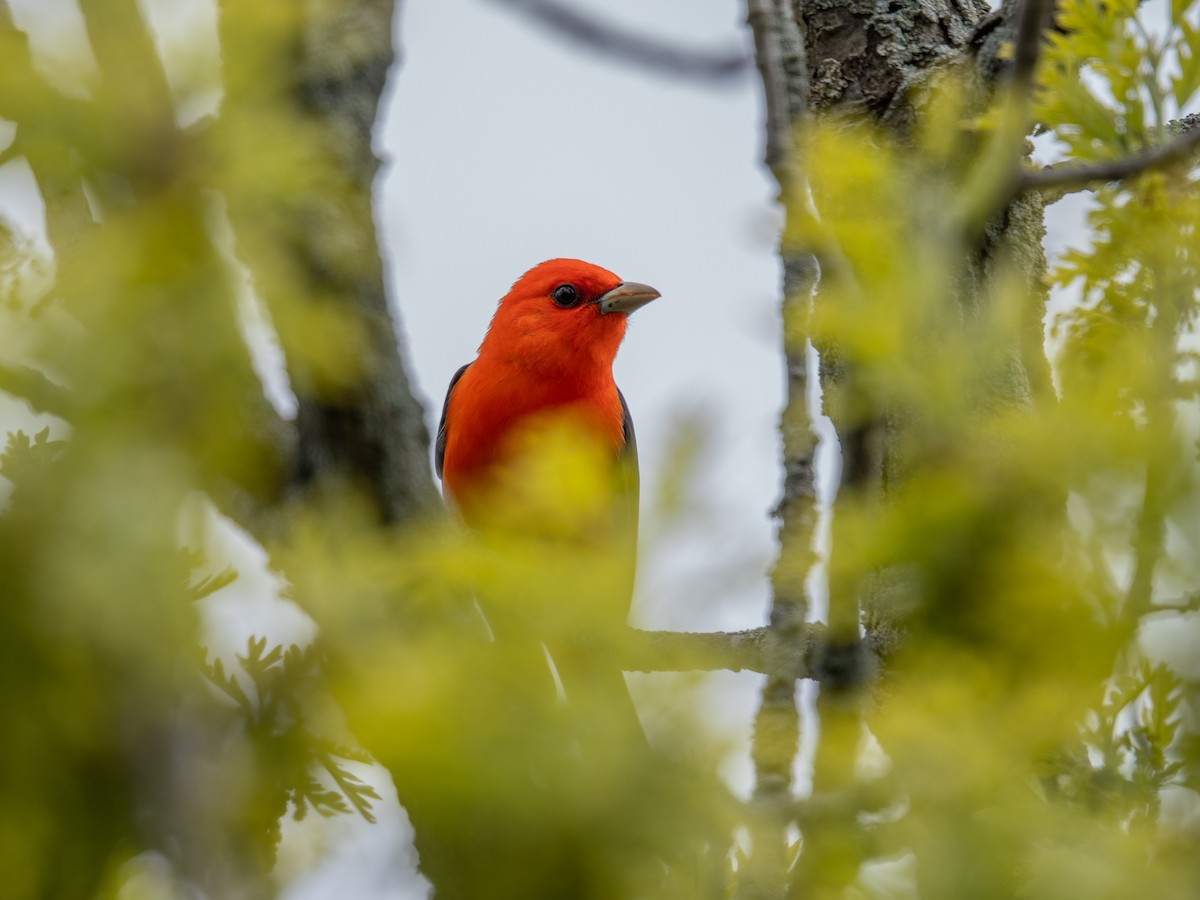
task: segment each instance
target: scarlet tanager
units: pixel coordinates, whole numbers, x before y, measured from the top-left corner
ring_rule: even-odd
[[[579,436],[602,449],[614,475],[610,517],[628,542],[629,574],[622,597],[608,598],[600,628],[622,624],[628,611],[636,536],[638,486],[635,436],[628,407],[612,376],[612,365],[626,329],[628,315],[661,295],[653,287],[623,280],[607,269],[575,259],[552,259],[527,271],[500,301],[474,362],[460,368],[450,382],[436,438],[436,467],[448,502],[468,526],[486,528],[495,507],[513,499],[503,488],[530,444],[521,442],[522,431],[556,416],[573,424]],[[603,714],[598,704],[617,703],[611,692],[595,694],[596,682],[604,677],[615,691],[611,662],[606,674],[584,654],[547,643],[569,700],[582,715]],[[563,584],[564,603],[574,586]],[[629,706],[622,679],[618,688]]]
[[[450,382],[436,439],[436,468],[446,494],[469,525],[473,523],[479,498],[488,490],[512,449],[510,435],[533,416],[554,411],[574,414],[600,439],[610,444],[614,455],[636,468],[636,448],[629,410],[612,376],[612,364],[626,330],[627,315],[661,295],[648,285],[623,281],[609,270],[575,259],[553,259],[537,265],[522,276],[500,302],[474,362],[459,368]]]

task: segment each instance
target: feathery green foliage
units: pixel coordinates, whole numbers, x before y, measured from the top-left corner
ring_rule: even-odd
[[[873,429],[875,478],[846,472],[834,511],[829,603],[862,607],[867,624],[905,632],[861,721],[878,742],[873,766],[899,805],[889,814],[842,828],[858,842],[839,857],[815,824],[798,861],[799,882],[816,892],[853,878],[861,861],[915,854],[921,897],[1189,895],[1197,880],[1195,840],[1184,818],[1161,818],[1163,791],[1196,808],[1184,773],[1193,770],[1198,684],[1141,625],[1172,620],[1193,652],[1199,639],[1193,618],[1172,608],[1174,596],[1195,591],[1197,525],[1196,242],[1200,211],[1193,158],[1099,187],[1088,215],[1089,242],[1064,254],[1045,282],[1074,299],[1050,319],[1056,391],[1039,398],[1023,369],[1026,311],[1043,289],[1009,246],[989,246],[953,212],[994,159],[979,127],[1004,128],[1001,112],[972,111],[952,68],[926,86],[917,133],[901,139],[845,117],[808,122],[799,138],[806,183],[792,200],[788,242],[820,261],[821,277],[808,317],[795,325],[792,341],[810,338],[822,353],[824,403],[842,437]],[[1074,165],[1123,159],[1170,140],[1167,97],[1189,99],[1198,87],[1191,59],[1195,30],[1179,7],[1165,40],[1148,35],[1131,3],[1061,2],[1038,69],[1033,121],[1056,137]],[[861,733],[850,732],[818,752],[862,757]],[[825,785],[819,754],[815,790]]]
[[[1171,28],[1157,38],[1137,20],[1138,3],[1061,0],[1028,100],[988,95],[951,62],[911,89],[912,125],[900,136],[850,115],[807,120],[799,133],[785,244],[820,261],[820,287],[786,326],[793,360],[810,340],[820,353],[825,408],[838,430],[845,462],[827,563],[830,629],[803,631],[804,646],[767,645],[758,662],[821,680],[812,796],[743,802],[716,777],[726,728],[699,722],[683,679],[664,686],[651,749],[611,680],[636,643],[621,621],[630,578],[629,537],[602,527],[608,491],[592,453],[569,429],[542,436],[517,473],[523,504],[476,533],[421,509],[431,483],[386,486],[342,462],[383,458],[408,396],[389,318],[371,304],[380,267],[370,220],[369,91],[337,103],[338,79],[381,79],[377,2],[223,4],[221,104],[212,117],[180,123],[182,84],[169,83],[136,2],[81,2],[95,66],[48,74],[0,7],[0,115],[18,126],[6,159],[26,159],[44,200],[53,266],[13,230],[0,233],[0,385],[51,418],[7,436],[0,474],[12,484],[0,517],[0,862],[8,898],[118,896],[139,853],[160,852],[177,884],[216,897],[270,896],[285,822],[352,816],[373,824],[386,801],[364,774],[376,762],[389,772],[414,825],[422,869],[444,897],[841,897],[883,860],[914,859],[920,897],[1189,897],[1200,877],[1194,824],[1200,789],[1200,685],[1194,663],[1200,576],[1196,298],[1200,191],[1191,157],[1095,188],[1085,242],[1040,274],[1041,201],[1009,197],[1026,132],[1053,135],[1076,164],[1124,160],[1176,138],[1170,122],[1200,90],[1197,5],[1174,1]],[[251,588],[213,547],[182,550],[181,520],[200,493],[251,532],[320,633],[310,645],[246,633],[244,646],[220,647],[210,632],[212,607]],[[270,311],[301,412],[289,421],[264,400],[237,311],[251,293]],[[1037,380],[1046,287],[1067,298],[1050,320],[1054,385]],[[690,485],[684,475],[667,479],[663,506],[686,515]],[[775,882],[759,878],[772,828],[780,835]],[[546,652],[568,688],[558,697]]]

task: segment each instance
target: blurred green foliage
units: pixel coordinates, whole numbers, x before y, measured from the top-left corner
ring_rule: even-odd
[[[921,123],[907,142],[844,117],[812,123],[800,137],[808,182],[792,200],[787,242],[818,257],[823,275],[808,317],[793,324],[792,342],[810,338],[823,354],[825,405],[842,435],[876,421],[885,432],[880,456],[883,483],[844,481],[834,511],[829,602],[862,603],[867,623],[905,631],[865,722],[886,756],[884,780],[902,807],[860,826],[854,860],[915,854],[920,897],[1190,897],[1199,883],[1194,793],[1200,684],[1163,661],[1164,647],[1139,638],[1144,617],[1175,617],[1182,647],[1200,648],[1195,618],[1178,604],[1195,591],[1197,480],[1197,186],[1193,160],[1097,187],[1088,216],[1088,242],[1066,252],[1040,286],[1011,247],[984,245],[961,211],[997,165],[991,134],[1006,126],[1004,95],[991,110],[974,109],[953,69],[925,87]],[[1130,3],[1061,2],[1038,69],[1032,119],[1077,165],[1123,158],[1170,140],[1168,96],[1186,102],[1200,85],[1194,57],[1196,8],[1178,3],[1165,37],[1148,32]],[[1022,362],[1023,323],[1047,286],[1069,299],[1047,322],[1055,357],[1053,395],[1039,396]],[[1161,818],[1164,789],[1192,811]],[[819,873],[840,864],[835,853],[806,860]],[[848,736],[841,752],[861,755],[860,736]]]
[[[319,12],[277,3],[227,5],[222,23],[224,96],[218,116],[181,127],[148,31],[132,2],[81,5],[98,67],[81,99],[48,84],[0,5],[0,114],[18,125],[6,158],[27,160],[44,200],[56,281],[43,297],[38,249],[5,228],[0,261],[0,375],[35,408],[67,417],[8,435],[0,472],[12,487],[0,516],[0,855],[6,898],[116,896],[144,891],[126,863],[147,850],[164,854],[172,881],[220,897],[271,896],[283,817],[377,815],[381,798],[350,763],[376,761],[388,769],[415,827],[422,868],[446,897],[772,897],[745,875],[756,851],[740,826],[760,815],[789,826],[793,892],[858,879],[862,862],[915,857],[920,897],[1192,897],[1200,880],[1195,808],[1200,799],[1200,691],[1195,672],[1148,639],[1147,623],[1169,621],[1194,655],[1200,578],[1196,324],[1197,183],[1190,161],[1095,190],[1087,245],[1066,253],[1043,283],[1022,246],[980,248],[974,211],[1003,181],[987,129],[1003,122],[950,67],[924,87],[907,142],[845,118],[807,123],[799,152],[808,183],[789,199],[788,244],[820,259],[821,285],[808,317],[788,325],[793,349],[811,339],[822,354],[826,407],[843,433],[880,422],[880,484],[847,486],[837,500],[828,573],[831,601],[902,637],[873,691],[820,722],[820,759],[840,755],[856,785],[826,785],[818,763],[813,794],[781,809],[759,810],[732,799],[714,774],[723,744],[683,713],[646,745],[620,681],[630,569],[628,536],[597,527],[612,486],[570,430],[532,442],[503,508],[478,532],[441,519],[385,526],[366,486],[335,481],[301,495],[289,478],[292,429],[265,401],[238,323],[239,260],[269,308],[296,392],[323,402],[352,393],[366,371],[372,322],[357,305],[370,199],[354,186],[355,157],[300,77],[297,46]],[[1120,159],[1170,139],[1169,117],[1200,89],[1194,5],[1175,2],[1171,29],[1156,38],[1135,19],[1137,3],[1062,2],[1038,70],[1032,118],[1078,162]],[[206,647],[205,604],[244,583],[221,559],[182,549],[180,517],[200,491],[254,535],[321,632],[316,644],[286,647],[250,633],[239,647]],[[1031,322],[1047,284],[1073,295],[1050,322],[1056,390],[1040,391],[1028,365]],[[668,478],[664,502],[681,511],[690,486]],[[662,707],[688,707],[684,682],[671,680]],[[545,660],[548,647],[567,693],[563,703]]]

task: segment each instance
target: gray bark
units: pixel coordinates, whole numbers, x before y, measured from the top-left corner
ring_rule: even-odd
[[[299,95],[323,126],[325,148],[336,157],[347,179],[344,206],[332,198],[315,198],[307,211],[301,245],[316,288],[346,299],[362,327],[365,357],[359,383],[345,395],[318,397],[308,391],[300,372],[299,447],[296,475],[302,486],[341,476],[370,491],[385,522],[399,522],[428,514],[439,506],[428,458],[430,442],[423,407],[413,394],[400,347],[394,311],[389,308],[384,285],[381,254],[371,213],[371,191],[379,167],[370,142],[379,102],[393,59],[391,28],[397,5],[393,0],[308,0],[299,65]]]
[[[280,331],[292,386],[298,401],[294,450],[288,466],[287,492],[316,499],[347,486],[370,499],[382,523],[402,522],[431,514],[440,507],[429,462],[429,437],[423,407],[414,396],[401,352],[396,317],[388,303],[371,204],[378,163],[371,146],[371,131],[392,59],[392,0],[308,0],[292,34],[273,47],[275,81],[239,76],[239,63],[262,56],[263,46],[243,43],[256,40],[251,18],[235,4],[225,9],[222,43],[233,79],[221,128],[255,129],[255,117],[282,96],[315,127],[311,135],[320,179],[300,196],[267,198],[272,208],[262,209],[263,198],[229,196],[230,212],[239,236],[258,235],[238,247],[256,274],[256,284]],[[331,329],[325,338],[331,356],[356,360],[358,369],[347,383],[329,384],[303,345],[311,333],[292,338],[290,323],[298,314],[289,286],[304,284],[312,313],[332,315],[343,327]],[[291,281],[273,281],[270,268],[282,264]]]

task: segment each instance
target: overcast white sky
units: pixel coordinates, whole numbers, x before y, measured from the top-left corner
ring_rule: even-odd
[[[638,425],[646,521],[635,621],[647,627],[701,630],[753,627],[765,621],[774,532],[769,516],[781,478],[776,423],[783,387],[778,310],[777,214],[761,160],[759,86],[753,72],[719,87],[676,81],[612,62],[546,33],[490,0],[403,0],[398,32],[403,62],[394,72],[376,138],[386,164],[378,189],[377,218],[413,375],[434,423],[449,376],[472,357],[498,299],[524,270],[547,257],[576,255],[658,288],[664,297],[635,315],[615,370]],[[346,894],[346,872],[354,871],[356,898],[422,896],[423,890],[411,874],[399,809],[389,807],[379,828],[367,828],[347,817],[290,831],[280,859],[283,870],[301,873],[319,847],[332,847],[333,862],[294,884],[287,897],[308,900]],[[741,2],[727,0],[573,0],[632,29],[704,48],[747,46]],[[144,0],[165,43],[215,58],[210,0]],[[18,23],[39,24],[34,43],[41,53],[67,58],[83,48],[73,0],[12,0]],[[665,523],[655,513],[655,496],[676,457],[675,446],[698,428],[702,436],[694,500],[683,522]],[[716,704],[747,737],[756,677],[715,676]],[[28,222],[32,203],[21,172],[11,165],[0,168],[0,208]],[[1060,209],[1052,221],[1055,246],[1078,231],[1078,210]],[[748,785],[749,764],[739,756],[726,774],[743,789]],[[0,404],[0,428],[18,427],[20,410]],[[190,100],[197,112],[214,100],[201,89]]]
[[[637,617],[648,625],[682,628],[744,627],[762,622],[767,595],[763,573],[771,555],[772,531],[767,514],[779,487],[776,418],[783,394],[776,293],[775,214],[759,158],[758,87],[752,72],[722,88],[681,83],[605,59],[533,27],[523,18],[487,0],[411,0],[404,11],[401,36],[404,56],[378,133],[391,164],[382,184],[380,219],[417,380],[435,417],[451,373],[474,355],[497,300],[527,267],[553,256],[578,256],[659,288],[664,298],[635,315],[615,369],[637,426],[648,512],[685,416],[702,416],[708,441],[700,471],[708,515],[664,545],[648,527]],[[731,0],[611,0],[589,6],[641,32],[704,47],[745,47],[740,4]]]

